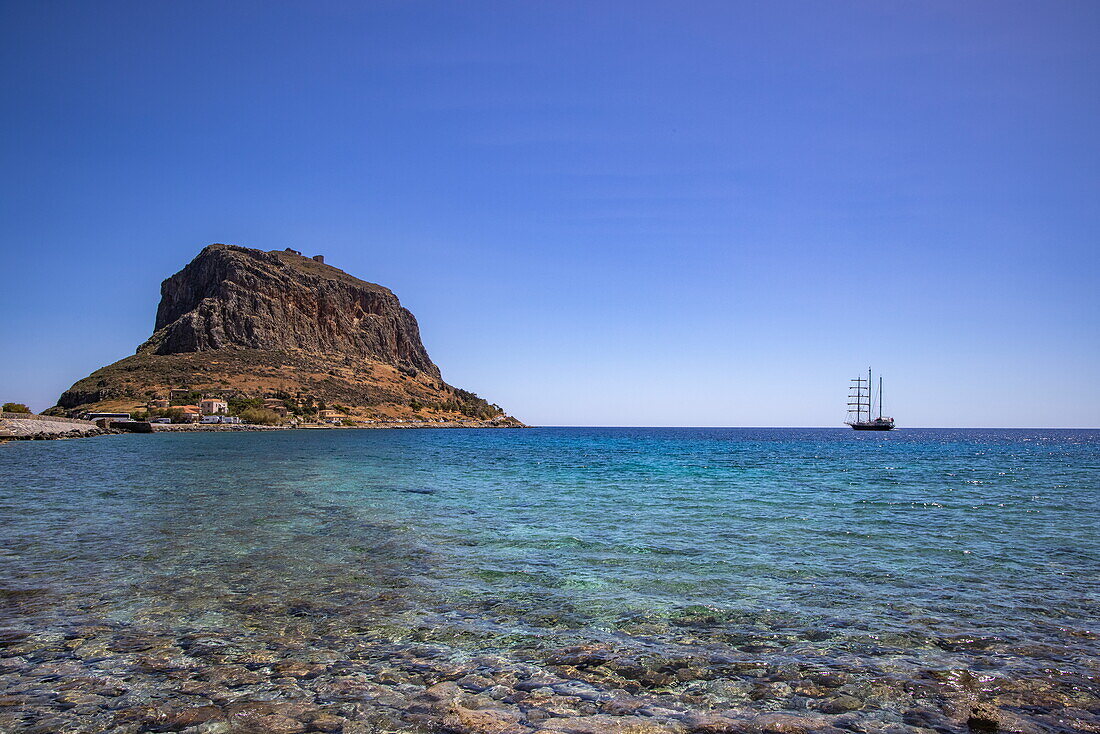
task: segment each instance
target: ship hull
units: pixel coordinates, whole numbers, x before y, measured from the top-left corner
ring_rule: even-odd
[[[854,430],[861,431],[888,431],[894,429],[894,424],[860,423],[848,423]]]

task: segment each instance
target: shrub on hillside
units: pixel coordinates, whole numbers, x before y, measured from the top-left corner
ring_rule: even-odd
[[[244,411],[252,409],[263,409],[263,399],[259,398],[250,398],[238,396],[234,396],[227,399],[229,414],[244,417]]]
[[[28,414],[32,413],[29,407],[24,404],[9,402],[2,405],[3,412],[20,413],[24,413]]]
[[[205,396],[202,391],[191,391],[183,396],[178,396],[171,399],[171,405],[190,405],[195,404]]]

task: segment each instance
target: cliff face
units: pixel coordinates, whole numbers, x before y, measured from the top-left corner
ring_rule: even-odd
[[[217,243],[204,248],[192,262],[163,282],[153,335],[133,355],[101,369],[73,385],[58,401],[58,411],[77,412],[90,409],[141,410],[148,401],[168,397],[171,389],[246,399],[287,398],[289,406],[342,406],[358,417],[381,419],[515,421],[476,395],[447,385],[421,342],[417,320],[388,288],[360,280],[336,268],[292,251],[264,251]]]
[[[354,278],[338,269],[291,252],[267,252],[228,245],[210,245],[178,273],[163,281],[154,334],[138,351],[163,355],[224,349],[298,350],[318,354],[341,354],[421,370],[439,379],[440,373],[421,343],[417,321],[389,289]]]

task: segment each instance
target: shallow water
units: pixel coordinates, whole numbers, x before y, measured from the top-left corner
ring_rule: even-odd
[[[0,447],[0,720],[10,730],[141,731],[142,727],[276,730],[277,716],[312,730],[377,731],[486,730],[469,711],[488,711],[518,732],[565,727],[580,716],[596,727],[652,725],[654,731],[705,731],[704,715],[719,717],[734,731],[790,727],[863,731],[1082,730],[1100,731],[1100,431],[902,430],[880,435],[828,429],[533,429],[520,431],[402,430],[127,435],[75,441],[13,443]]]

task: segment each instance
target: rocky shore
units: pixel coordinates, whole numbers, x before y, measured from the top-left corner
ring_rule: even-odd
[[[154,424],[151,427],[154,433],[216,432],[248,432],[282,430],[289,430],[287,426],[271,426],[247,424]]]
[[[235,432],[289,430],[361,430],[390,429],[440,429],[463,428],[513,428],[526,426],[507,424],[495,421],[453,421],[439,422],[417,421],[407,421],[403,422],[382,422],[349,426],[317,425],[300,426],[296,428],[284,425],[272,426],[249,424],[152,424],[153,433],[168,432]]]
[[[476,421],[472,420],[466,421],[427,421],[403,420],[401,421],[379,421],[372,423],[358,423],[353,426],[322,426],[312,425],[299,427],[305,429],[402,429],[436,429],[467,428],[490,429],[504,429],[527,428],[527,425],[517,422],[500,421],[496,420]]]
[[[34,415],[28,417],[0,419],[0,440],[42,440],[90,437],[123,433],[117,430],[100,428],[94,422]],[[515,428],[524,426],[496,421],[448,421],[444,422],[408,421],[404,422],[382,422],[371,424],[360,424],[353,427],[337,426],[306,426],[296,430],[410,429],[495,428]],[[152,424],[152,433],[226,432],[244,432],[292,430],[291,426],[272,426],[249,424]]]
[[[6,414],[0,420],[0,440],[10,439],[19,440],[35,440],[77,438],[89,437],[116,433],[116,431],[100,428],[94,422],[51,418],[47,416],[28,415],[23,417],[11,417],[13,414]]]

